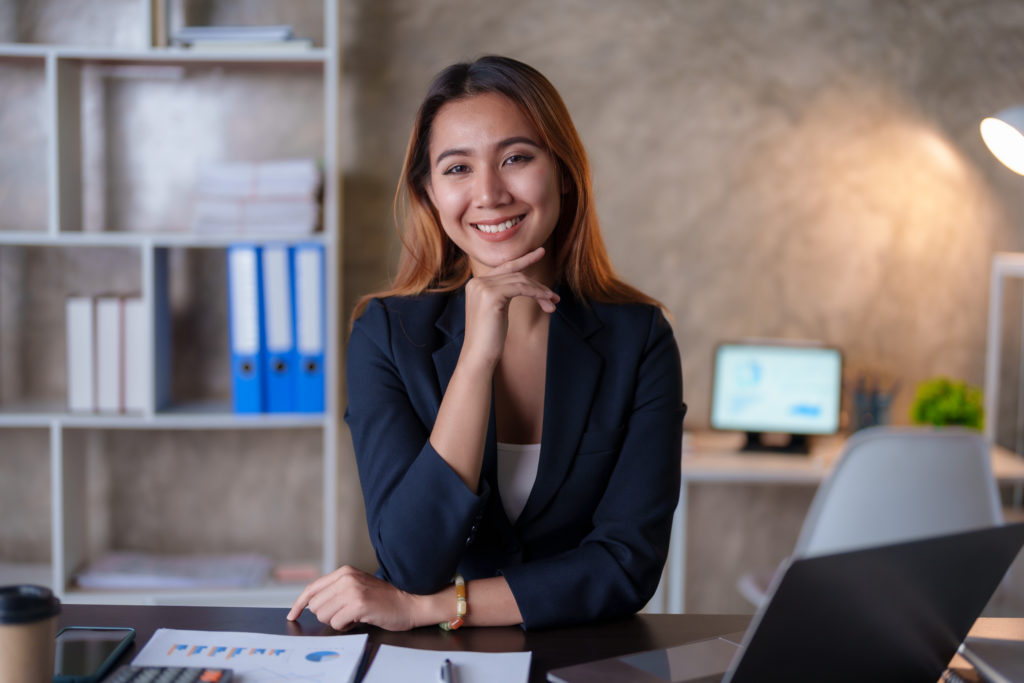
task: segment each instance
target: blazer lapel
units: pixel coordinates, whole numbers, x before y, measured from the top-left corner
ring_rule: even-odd
[[[516,525],[525,523],[542,511],[558,490],[572,463],[585,427],[603,367],[603,360],[586,339],[601,327],[601,323],[593,311],[575,298],[568,289],[560,287],[557,291],[562,296],[556,312],[551,318],[549,331],[540,461],[536,481]]]
[[[450,294],[446,306],[435,322],[435,327],[445,334],[448,341],[434,351],[432,355],[441,395],[442,397],[454,371],[460,354],[464,338],[465,328],[465,295],[464,288]]]

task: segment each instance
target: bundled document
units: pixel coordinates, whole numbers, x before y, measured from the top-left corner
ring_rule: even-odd
[[[309,50],[313,48],[312,40],[307,38],[295,38],[291,25],[269,25],[267,26],[187,26],[173,33],[171,37],[173,46],[190,48],[196,50],[239,51],[253,50],[260,51],[296,51]]]
[[[235,235],[290,238],[310,235],[319,227],[321,214],[320,197],[322,174],[316,161],[311,158],[260,162],[221,162],[208,165],[200,171],[197,181],[192,230],[199,234]]]
[[[244,588],[257,587],[266,583],[273,563],[268,556],[256,554],[201,555],[165,555],[137,552],[111,552],[92,563],[76,575],[76,581],[82,588],[95,589],[187,589],[210,588]]]

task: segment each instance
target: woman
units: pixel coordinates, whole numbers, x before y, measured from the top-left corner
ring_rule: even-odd
[[[588,163],[577,132],[557,91],[538,71],[511,58],[488,57],[444,69],[435,79],[413,125],[398,196],[407,203],[403,252],[393,289],[363,299],[357,307],[348,351],[348,411],[371,539],[380,565],[377,577],[346,566],[308,585],[287,615],[294,620],[305,606],[338,630],[367,622],[393,631],[427,625],[522,625],[533,628],[632,614],[643,606],[656,589],[665,560],[678,492],[682,420],[685,412],[678,348],[656,301],[618,280],[611,269],[595,217]],[[466,580],[467,601],[458,600],[455,575]]]

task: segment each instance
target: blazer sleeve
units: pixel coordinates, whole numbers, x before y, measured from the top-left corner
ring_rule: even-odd
[[[373,299],[353,327],[348,347],[347,382],[349,401],[345,417],[351,431],[365,505],[368,528],[383,579],[402,589],[417,594],[430,594],[449,584],[489,495],[489,486],[482,480],[479,493],[472,493],[429,443],[429,433],[436,414],[422,417],[413,406],[413,395],[432,389],[437,380],[406,376],[416,373],[417,364],[402,368],[395,348],[405,343],[406,337],[393,327],[384,303]]]
[[[556,555],[506,568],[502,571],[513,593],[527,629],[589,621],[634,614],[648,602],[658,586],[668,551],[673,513],[679,497],[682,424],[685,413],[682,390],[682,376],[678,349],[670,327],[659,310],[654,309],[637,376],[631,410],[622,446],[607,487],[593,515],[593,528],[579,545]]]

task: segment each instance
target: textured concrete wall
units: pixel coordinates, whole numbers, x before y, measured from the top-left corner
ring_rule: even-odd
[[[716,341],[750,336],[819,339],[844,349],[851,379],[865,372],[901,383],[894,419],[903,423],[914,383],[942,372],[981,384],[988,271],[992,251],[1022,248],[1022,179],[1003,169],[983,147],[976,130],[981,117],[1024,100],[1024,3],[1008,0],[529,0],[512,3],[460,0],[342,0],[343,68],[344,268],[345,316],[356,297],[384,285],[393,268],[397,241],[391,218],[392,195],[413,114],[431,76],[451,62],[493,52],[529,61],[548,75],[566,99],[592,159],[604,235],[619,273],[669,306],[682,350],[691,428],[707,425],[711,352]],[[97,541],[181,549],[185,540],[159,526],[160,516],[178,509],[167,488],[155,484],[214,449],[224,450],[211,465],[228,482],[226,511],[243,544],[264,548],[256,531],[268,523],[251,501],[303,501],[289,510],[274,510],[273,529],[302,528],[279,555],[316,555],[316,441],[298,433],[296,458],[290,442],[244,436],[124,432],[86,448],[112,477],[97,506],[104,507]],[[23,387],[24,324],[33,340],[45,336],[46,321],[31,316],[30,302],[64,295],[64,269],[96,269],[73,255],[43,256],[30,249],[4,248],[0,258],[0,397],[60,394],[62,368],[40,374],[36,388]],[[43,95],[31,67],[0,61],[0,84],[25,94],[34,110],[0,106],[0,132],[12,155],[0,155],[0,204],[11,218],[4,228],[37,229],[46,205],[30,192],[45,176],[36,159],[44,144],[36,115]],[[16,490],[7,473],[44,489],[49,465],[42,431],[8,430],[0,433],[4,487],[0,494],[0,517],[22,521],[0,525],[0,559],[45,559],[50,553],[39,495],[28,506],[7,504]],[[99,44],[86,3],[0,1],[0,37],[29,33],[31,40]],[[341,560],[372,568],[352,457],[345,449],[341,469]],[[205,256],[181,257],[174,284],[186,302],[206,291]],[[108,2],[113,45],[134,45],[137,2]],[[207,342],[224,334],[208,315],[183,320]],[[232,467],[248,470],[258,463],[280,477],[246,476],[244,488],[229,485]],[[135,85],[128,83],[102,103],[105,108],[131,105]],[[116,205],[103,208],[116,227],[129,227]],[[132,177],[133,150],[124,148],[123,176]],[[204,549],[221,542],[218,530],[199,540]],[[49,270],[56,287],[24,296],[28,286],[44,290]],[[28,354],[37,367],[59,355]],[[78,287],[106,280],[97,273]],[[301,13],[287,20],[309,27]]]
[[[620,274],[669,306],[682,350],[691,427],[707,426],[712,350],[717,341],[750,337],[821,340],[843,348],[851,379],[866,373],[901,383],[893,418],[904,423],[914,383],[941,372],[978,384],[982,382],[988,269],[993,250],[1020,249],[1021,182],[985,151],[976,129],[981,117],[1024,100],[1024,3],[1003,1],[858,1],[572,0],[505,3],[384,1],[347,4],[346,17],[346,293],[351,299],[385,279],[396,246],[387,216],[409,122],[431,75],[449,63],[491,52],[514,56],[538,67],[561,89],[592,158],[603,233]]]

